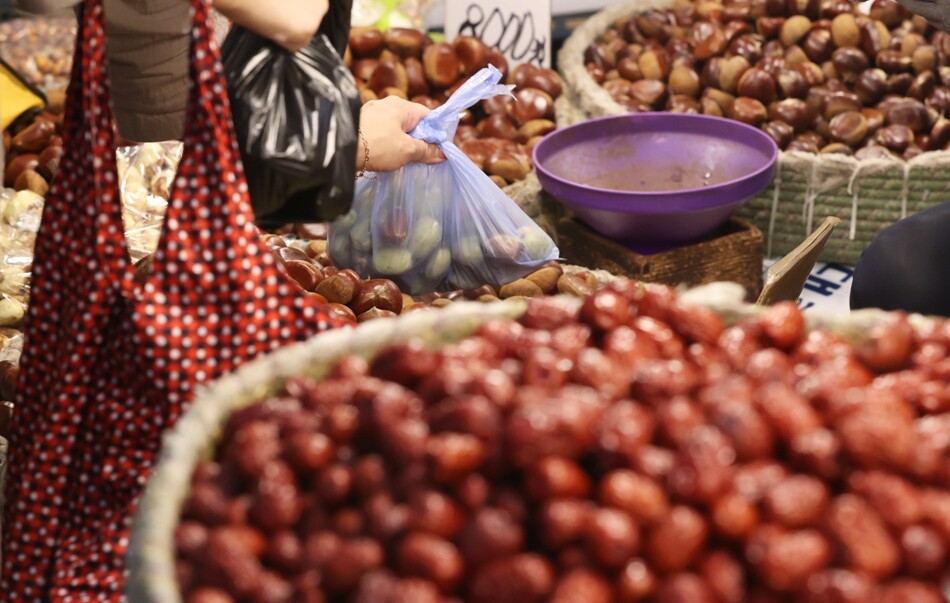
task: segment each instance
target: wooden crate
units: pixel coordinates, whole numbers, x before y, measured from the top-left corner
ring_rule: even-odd
[[[761,291],[763,282],[763,233],[750,222],[734,217],[701,242],[670,250],[647,255],[641,254],[604,237],[576,219],[565,217],[557,223],[557,239],[561,257],[569,263],[604,270],[643,281],[675,285],[685,284],[691,286],[719,281],[733,281],[745,287],[747,301],[754,301]]]

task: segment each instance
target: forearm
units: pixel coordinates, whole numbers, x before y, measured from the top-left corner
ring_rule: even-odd
[[[25,12],[33,14],[45,14],[58,12],[72,7],[80,3],[80,0],[15,0],[14,5],[19,9]]]
[[[329,7],[329,0],[285,0],[273,3],[266,3],[259,0],[213,0],[213,6],[231,21],[294,52],[309,43],[315,34]]]

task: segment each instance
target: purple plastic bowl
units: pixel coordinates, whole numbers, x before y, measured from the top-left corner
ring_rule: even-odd
[[[599,232],[634,249],[652,251],[678,246],[701,238],[722,224],[747,201],[764,190],[774,177],[779,150],[772,138],[757,128],[732,120],[702,115],[667,113],[636,113],[594,119],[554,131],[543,138],[534,148],[533,158],[542,187],[569,207],[580,218]]]

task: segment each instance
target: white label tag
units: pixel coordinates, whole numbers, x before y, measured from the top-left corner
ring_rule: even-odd
[[[531,63],[538,66],[551,67],[551,35],[552,29],[551,0],[468,0],[446,0],[445,15],[445,37],[449,42],[459,35],[479,38],[487,45],[501,52],[512,67],[522,63]]]

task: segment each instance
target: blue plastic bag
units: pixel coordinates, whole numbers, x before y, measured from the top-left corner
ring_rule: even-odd
[[[437,144],[448,160],[436,165],[410,164],[395,172],[370,174],[358,181],[351,211],[330,224],[329,253],[336,265],[353,269],[362,276],[387,278],[396,282],[403,290],[415,295],[438,291],[476,288],[485,284],[500,285],[516,280],[535,270],[548,261],[558,258],[558,249],[549,236],[535,223],[452,142],[463,111],[483,99],[500,94],[511,94],[510,87],[498,84],[503,74],[492,65],[474,75],[441,106],[430,112],[409,134],[413,137]]]

